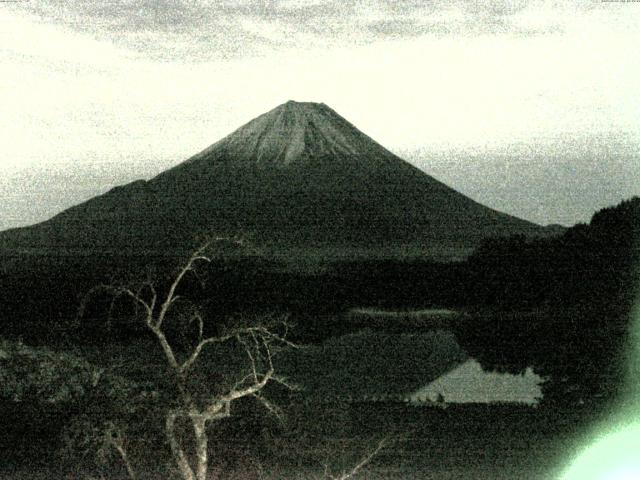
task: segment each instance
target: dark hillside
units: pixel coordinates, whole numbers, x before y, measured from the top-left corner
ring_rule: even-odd
[[[595,213],[589,225],[580,224],[567,230],[562,236],[544,240],[528,240],[518,237],[487,242],[468,259],[468,284],[466,297],[479,311],[466,325],[460,328],[459,337],[470,354],[480,359],[487,368],[518,372],[532,364],[540,375],[551,375],[554,380],[547,385],[546,399],[570,402],[588,398],[612,399],[624,393],[628,357],[627,353],[633,321],[633,307],[637,297],[640,274],[640,198],[636,197]]]

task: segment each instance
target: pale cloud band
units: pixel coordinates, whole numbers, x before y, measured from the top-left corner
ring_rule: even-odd
[[[562,32],[567,21],[577,15],[603,8],[601,2],[557,2],[526,0],[501,0],[493,2],[461,0],[442,1],[392,0],[323,0],[311,1],[289,0],[242,0],[230,1],[208,0],[34,0],[26,2],[11,3],[9,8],[36,16],[43,22],[61,25],[123,47],[143,57],[159,60],[179,60],[194,62],[250,56],[260,56],[279,49],[306,46],[313,48],[333,47],[343,44],[366,44],[385,39],[403,39],[422,36],[473,35],[493,34],[500,35],[539,35]]]

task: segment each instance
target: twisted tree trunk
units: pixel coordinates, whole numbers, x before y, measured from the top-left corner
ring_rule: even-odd
[[[206,432],[206,417],[202,415],[195,415],[191,416],[195,437],[196,459],[197,460],[196,477],[197,480],[207,480],[208,462],[208,438]]]
[[[197,480],[189,463],[186,455],[175,434],[175,423],[178,416],[175,412],[171,412],[167,415],[165,424],[166,428],[166,435],[175,461],[180,471],[183,480]]]

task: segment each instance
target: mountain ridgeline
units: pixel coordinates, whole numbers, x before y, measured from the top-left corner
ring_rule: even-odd
[[[282,258],[318,253],[324,258],[351,256],[390,257],[416,256],[448,259],[465,256],[486,237],[522,234],[529,236],[545,235],[545,228],[488,208],[464,196],[404,161],[368,137],[326,105],[290,101],[258,117],[193,157],[147,181],[141,180],[119,187],[65,211],[45,222],[0,233],[0,251],[51,257],[64,256],[139,254],[150,253],[172,255],[182,247],[189,248],[199,235],[244,235],[262,249]]]

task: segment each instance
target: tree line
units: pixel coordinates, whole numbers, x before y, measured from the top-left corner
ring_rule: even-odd
[[[546,239],[529,240],[522,237],[488,240],[466,261],[467,297],[473,313],[459,330],[458,335],[466,349],[487,368],[521,373],[528,365],[550,380],[545,385],[545,395],[548,400],[571,402],[599,398],[605,401],[621,395],[628,366],[628,352],[633,319],[633,311],[640,285],[640,198],[635,197],[595,213],[589,223],[575,225],[559,236]]]

